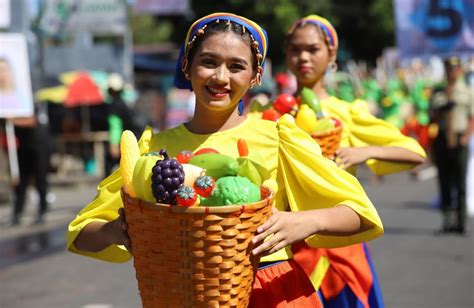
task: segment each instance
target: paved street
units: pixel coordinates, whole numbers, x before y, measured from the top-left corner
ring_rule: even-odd
[[[363,170],[361,180],[371,198],[378,209],[384,223],[386,233],[382,238],[370,243],[387,307],[413,308],[430,307],[474,308],[473,223],[471,218],[467,236],[436,235],[435,231],[440,225],[440,215],[432,206],[436,191],[436,183],[434,177],[415,182],[408,173],[386,177],[382,183],[375,184]],[[110,264],[67,253],[64,248],[67,222],[95,195],[94,183],[74,185],[53,185],[52,190],[56,198],[47,217],[47,223],[40,226],[30,226],[36,206],[30,203],[22,226],[8,229],[0,227],[0,308],[46,307],[50,308],[77,307],[128,307],[140,307],[132,263],[120,264]],[[0,225],[9,219],[10,211],[8,204],[0,204]]]

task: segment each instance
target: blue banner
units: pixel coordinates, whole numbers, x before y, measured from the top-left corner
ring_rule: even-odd
[[[474,0],[394,0],[394,8],[396,20],[396,26],[397,44],[402,58],[435,56],[446,57],[454,55],[462,56],[473,55],[474,51]]]

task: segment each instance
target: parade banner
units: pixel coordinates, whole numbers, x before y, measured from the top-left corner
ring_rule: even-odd
[[[34,112],[33,107],[32,90],[26,39],[23,34],[4,33],[0,33],[0,118],[21,117],[31,116]]]
[[[472,55],[474,52],[474,0],[394,0],[394,8],[396,20],[396,26],[397,44],[402,58],[433,56],[447,57],[454,55],[463,56]]]

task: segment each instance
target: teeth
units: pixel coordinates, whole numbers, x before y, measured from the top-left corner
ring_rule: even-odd
[[[208,87],[209,90],[214,93],[219,94],[223,94],[227,93],[227,90],[225,89],[219,89]]]

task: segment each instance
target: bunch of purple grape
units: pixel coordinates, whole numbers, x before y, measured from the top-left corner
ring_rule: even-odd
[[[158,153],[165,158],[162,160],[158,160],[152,170],[152,189],[153,195],[158,203],[162,203],[176,205],[176,197],[178,188],[184,183],[184,171],[182,165],[175,159],[170,159],[165,149],[161,149]]]

